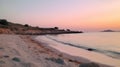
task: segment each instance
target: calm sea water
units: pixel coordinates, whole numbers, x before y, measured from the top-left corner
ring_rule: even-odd
[[[81,48],[86,50],[87,49],[93,49],[93,51],[98,52],[104,54],[113,58],[120,59],[120,32],[98,32],[100,33],[96,32],[98,33],[89,33],[75,34],[68,34],[54,35],[47,35],[46,37],[55,41],[61,43],[65,45],[69,45],[77,48]]]

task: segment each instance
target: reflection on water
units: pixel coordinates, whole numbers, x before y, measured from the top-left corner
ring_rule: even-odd
[[[58,42],[62,43],[66,45],[66,44],[69,45],[76,47],[83,48],[83,49],[87,49],[91,48],[95,50],[97,52],[103,53],[114,58],[119,58],[120,60],[120,32],[101,32],[97,33],[90,33],[76,34],[64,34],[60,35],[46,36],[49,38]]]

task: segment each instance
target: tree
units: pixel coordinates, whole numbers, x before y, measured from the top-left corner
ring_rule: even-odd
[[[3,25],[8,25],[8,21],[5,19],[0,19],[0,24]]]
[[[67,29],[67,31],[70,31],[70,29]]]
[[[58,30],[59,28],[58,27],[54,27],[54,29]]]
[[[27,24],[23,25],[26,27],[29,27],[29,25]]]

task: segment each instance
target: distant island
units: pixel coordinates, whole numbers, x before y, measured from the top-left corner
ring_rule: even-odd
[[[59,27],[47,28],[34,27],[29,25],[30,24],[26,24],[24,25],[15,23],[9,22],[5,19],[0,19],[0,34],[4,33],[5,34],[16,34],[29,35],[38,35],[51,34],[64,34],[68,33],[66,34],[73,33],[84,33],[81,31],[72,31],[69,29],[59,29]]]
[[[109,29],[107,30],[100,31],[103,32],[116,32],[116,31]]]

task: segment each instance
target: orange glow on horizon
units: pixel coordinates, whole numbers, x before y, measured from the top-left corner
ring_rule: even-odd
[[[31,1],[27,2],[23,0],[18,1],[20,0],[13,2],[15,1],[4,0],[1,2],[0,0],[0,8],[2,8],[2,11],[0,11],[2,13],[0,17],[8,20],[12,22],[25,24],[29,24],[33,26],[46,27],[52,27],[57,26],[61,28],[69,28],[75,30],[84,30],[84,29],[88,31],[106,29],[111,29],[120,30],[120,1],[118,0],[97,0],[93,1],[87,0],[83,1],[85,0],[72,1],[68,0],[63,1],[65,0],[47,1]]]

